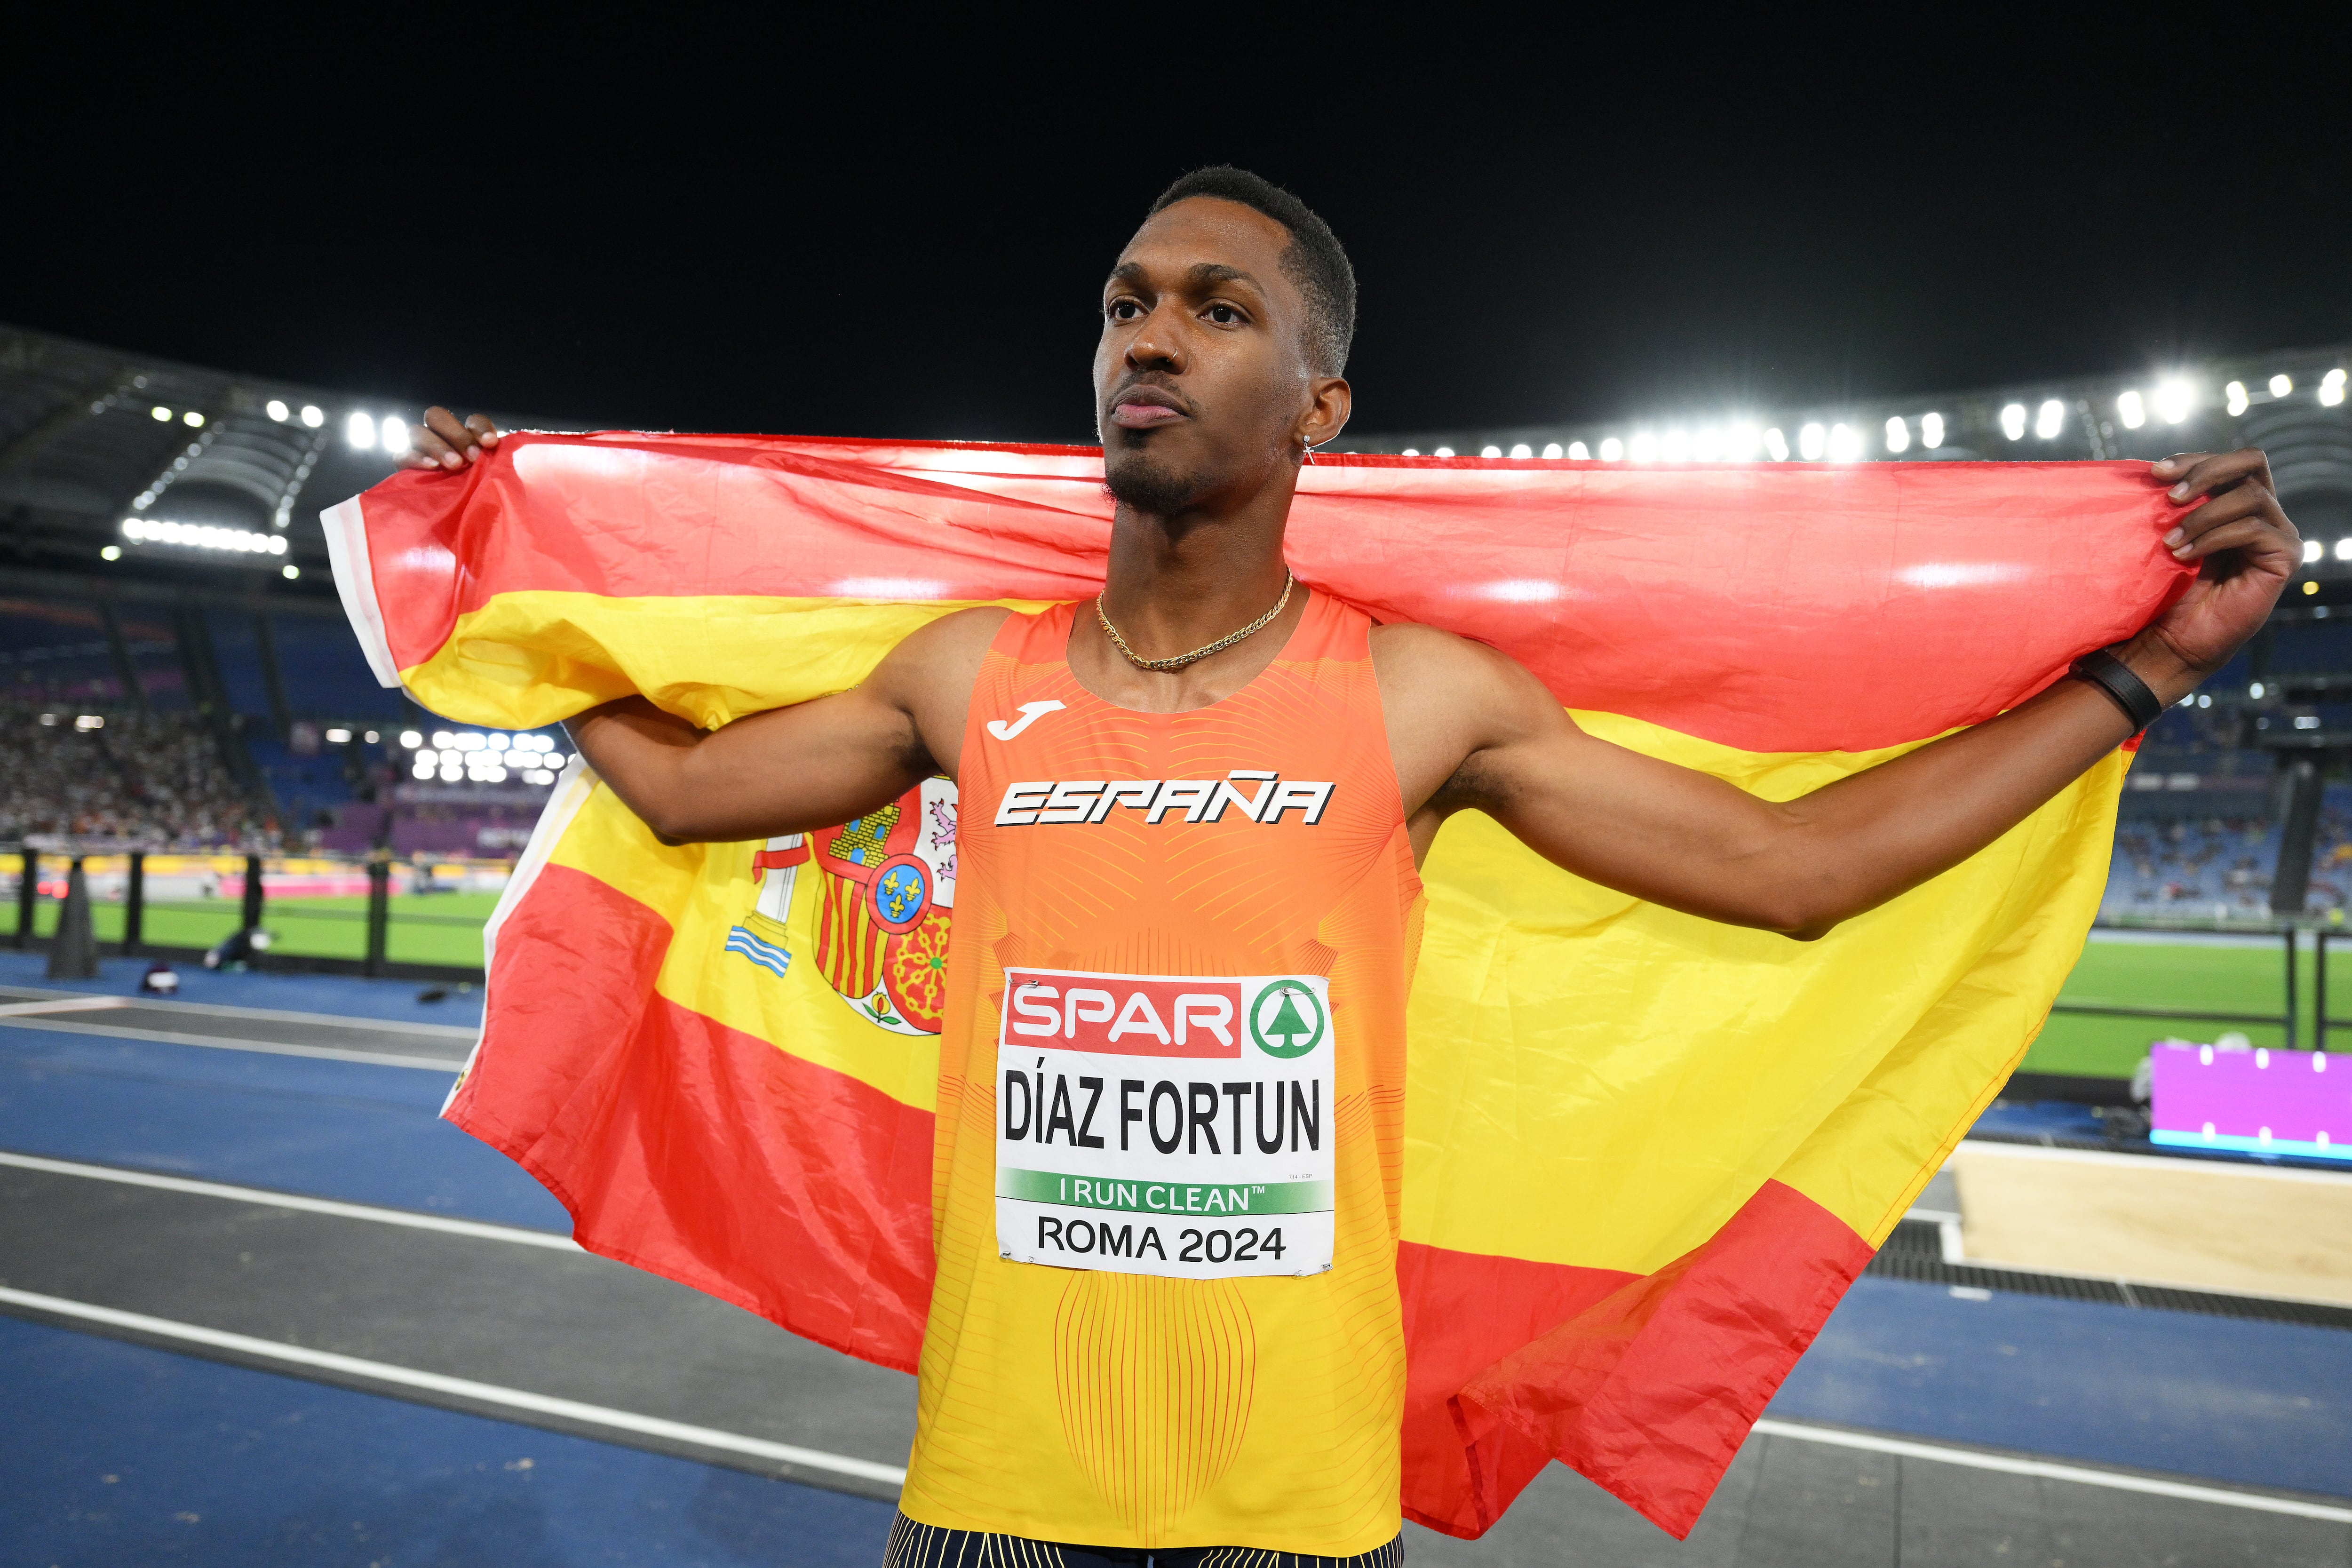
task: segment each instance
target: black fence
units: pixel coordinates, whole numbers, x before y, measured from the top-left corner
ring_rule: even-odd
[[[47,949],[64,915],[65,896],[76,872],[82,872],[99,948],[110,955],[194,960],[208,952],[252,967],[408,978],[478,979],[482,973],[481,934],[495,892],[466,889],[469,881],[501,879],[503,867],[398,863],[386,856],[350,857],[214,852],[31,844],[0,848],[13,861],[15,898],[0,906],[0,939],[18,950]],[[164,897],[156,898],[157,865],[166,870]]]
[[[2352,933],[2324,927],[2314,928],[2312,1038],[2307,1047],[2300,1045],[2299,968],[2300,928],[2290,925],[2279,930],[2284,968],[2284,1009],[2280,1013],[2217,1011],[2179,1007],[2056,1002],[2050,1010],[2054,1014],[2265,1026],[2281,1027],[2285,1049],[2326,1050],[2329,1029],[2352,1028],[2352,1019],[2328,1016],[2327,961],[2330,941],[2342,942]]]

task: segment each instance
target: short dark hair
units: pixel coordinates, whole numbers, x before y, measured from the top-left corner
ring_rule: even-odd
[[[1178,178],[1160,194],[1146,216],[1155,216],[1178,202],[1199,196],[1222,199],[1252,208],[1285,226],[1292,239],[1280,257],[1283,272],[1301,292],[1307,307],[1306,341],[1311,367],[1320,374],[1342,374],[1349,356],[1356,318],[1356,281],[1347,253],[1328,224],[1293,194],[1254,173],[1229,165],[1199,168]]]

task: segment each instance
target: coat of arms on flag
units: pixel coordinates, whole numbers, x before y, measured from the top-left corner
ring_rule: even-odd
[[[820,886],[814,895],[814,961],[828,985],[866,1022],[896,1034],[935,1037],[940,1031],[945,998],[945,968],[956,878],[957,789],[952,781],[929,778],[888,805],[834,827],[770,838],[751,850],[753,908],[726,935],[723,948],[783,978],[794,950],[791,926],[802,870],[810,869]]]

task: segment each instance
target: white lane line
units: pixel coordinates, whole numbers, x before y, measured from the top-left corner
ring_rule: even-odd
[[[142,994],[124,999],[127,1004],[157,1010],[212,1017],[291,1022],[321,1025],[367,1032],[394,1032],[450,1041],[461,1048],[468,1047],[479,1033],[478,1027],[428,1024],[347,1014],[331,1014],[198,1003]]]
[[[630,1412],[365,1359],[337,1354],[2,1286],[1,1303],[281,1363],[530,1412],[896,1486],[903,1485],[907,1472],[901,1468]]]
[[[55,998],[0,1005],[0,1016],[10,1016],[121,1008],[130,1005],[127,999],[114,996],[65,995]]]
[[[325,1047],[266,1042],[222,1037],[183,1034],[144,1027],[82,1023],[40,1016],[11,1016],[0,1011],[0,1026],[44,1029],[55,1032],[268,1054],[310,1058],[436,1071],[455,1075],[463,1064],[462,1058],[425,1057]]]
[[[0,1165],[383,1224],[570,1252],[583,1251],[571,1237],[555,1233],[196,1180],[118,1167],[98,1165],[0,1151]]]
[[[2352,1524],[2352,1509],[2118,1472],[1994,1454],[1766,1418],[1757,1421],[1753,1431],[1762,1435],[1853,1448],[1969,1468],[2336,1522]]]

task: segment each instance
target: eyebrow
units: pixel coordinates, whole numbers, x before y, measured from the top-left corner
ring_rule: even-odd
[[[1254,275],[1244,270],[1223,264],[1202,262],[1192,266],[1185,274],[1186,282],[1195,286],[1229,281],[1244,282],[1263,290],[1263,286]],[[1144,279],[1144,268],[1138,263],[1129,261],[1117,265],[1109,275],[1109,281],[1139,282]]]

